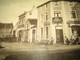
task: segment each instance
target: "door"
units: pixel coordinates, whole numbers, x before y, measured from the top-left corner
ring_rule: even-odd
[[[57,38],[56,42],[59,43],[63,43],[63,30],[61,29],[56,29],[56,40]]]
[[[19,34],[18,41],[21,41],[22,39],[22,31],[20,29]]]
[[[35,43],[35,30],[33,30],[32,33],[32,42]]]

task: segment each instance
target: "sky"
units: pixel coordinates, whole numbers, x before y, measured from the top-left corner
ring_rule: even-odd
[[[7,23],[13,23],[15,25],[18,20],[18,16],[24,12],[25,11],[29,11],[31,8],[32,10],[32,8],[34,5],[37,6],[49,0],[0,0],[0,22]]]

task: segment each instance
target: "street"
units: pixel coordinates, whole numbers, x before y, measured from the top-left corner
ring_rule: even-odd
[[[0,44],[5,47],[3,48],[1,48],[0,51],[0,60],[80,60],[80,48],[79,50],[80,46],[80,45],[46,45],[48,46],[44,45],[36,45],[32,44],[20,43],[16,42],[12,43],[9,43],[5,42],[4,44],[4,42]]]

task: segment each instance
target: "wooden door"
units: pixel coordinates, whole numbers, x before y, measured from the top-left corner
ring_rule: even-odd
[[[63,30],[61,29],[56,29],[56,42],[59,43],[63,43]]]

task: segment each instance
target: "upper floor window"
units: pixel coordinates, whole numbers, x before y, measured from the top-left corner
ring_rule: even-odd
[[[61,13],[60,12],[56,12],[55,10],[54,15],[54,17],[61,17]]]
[[[30,12],[29,15],[32,15],[32,12]]]
[[[48,20],[48,14],[46,12],[46,20]]]
[[[46,9],[48,5],[46,2]]]
[[[75,11],[71,11],[71,18],[76,18],[76,12]]]
[[[22,19],[22,23],[23,25],[23,21]]]
[[[70,6],[73,6],[74,4],[74,2],[70,2]]]
[[[43,14],[40,15],[40,19],[42,22],[43,18]]]
[[[61,2],[59,1],[55,1],[54,3],[55,7],[57,7],[61,5]]]
[[[56,0],[55,5],[56,6],[58,6],[58,2]]]

